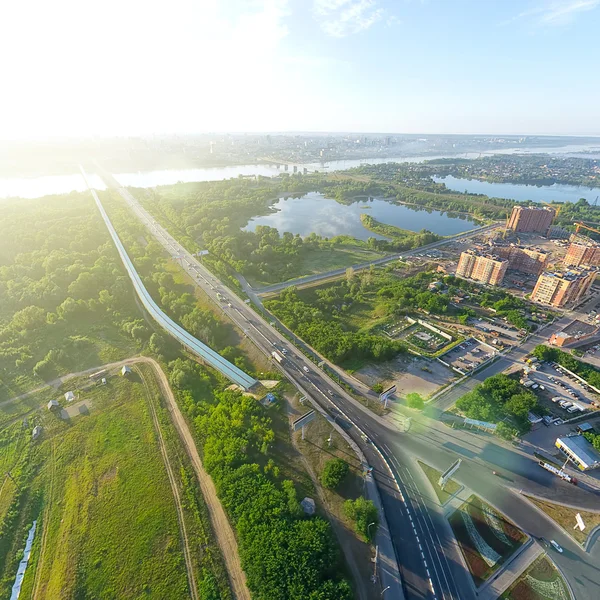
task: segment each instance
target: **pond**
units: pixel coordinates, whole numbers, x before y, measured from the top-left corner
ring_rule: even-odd
[[[273,213],[251,219],[244,230],[253,231],[261,224],[276,228],[280,233],[289,232],[306,236],[313,232],[323,237],[332,237],[340,235],[348,235],[364,241],[371,237],[379,239],[387,239],[370,231],[363,226],[359,218],[362,213],[367,214],[383,223],[418,232],[422,229],[427,229],[439,235],[451,235],[461,233],[476,228],[476,224],[464,218],[449,216],[445,213],[428,209],[420,209],[391,203],[381,199],[364,197],[349,205],[343,205],[333,199],[325,198],[322,194],[314,192],[298,198],[282,198],[272,205]]]
[[[530,200],[536,202],[549,202],[553,201],[564,202],[576,202],[581,198],[585,198],[592,204],[600,194],[600,188],[589,188],[581,186],[575,186],[556,184],[549,186],[537,186],[521,184],[503,183],[498,183],[458,178],[451,176],[445,177],[433,177],[434,181],[445,184],[451,190],[461,192],[465,191],[476,194],[484,194],[490,197],[504,198],[519,201]]]

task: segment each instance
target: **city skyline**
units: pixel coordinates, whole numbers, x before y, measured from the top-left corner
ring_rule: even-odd
[[[322,131],[519,135],[598,135],[600,111],[595,102],[600,86],[591,76],[600,52],[592,43],[600,22],[600,0],[511,0],[496,6],[473,1],[446,4],[438,0],[393,2],[389,0],[232,0],[176,0],[167,7],[130,0],[125,3],[108,0],[100,13],[90,3],[61,0],[51,7],[37,0],[29,0],[0,8],[3,26],[0,47],[10,59],[0,68],[10,93],[2,97],[1,138],[22,138],[91,135],[132,135],[156,133],[196,133],[208,131]]]

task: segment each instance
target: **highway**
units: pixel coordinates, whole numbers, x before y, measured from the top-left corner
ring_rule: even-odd
[[[559,527],[536,510],[518,494],[521,489],[552,498],[567,494],[578,502],[598,504],[598,498],[574,489],[537,466],[532,460],[492,438],[451,429],[426,417],[406,433],[401,433],[388,421],[373,414],[304,357],[302,353],[251,308],[223,285],[153,219],[125,189],[119,188],[119,192],[133,210],[174,257],[181,257],[181,264],[194,280],[267,355],[275,348],[288,350],[283,368],[292,381],[299,381],[305,389],[312,390],[312,397],[347,424],[351,436],[360,446],[374,470],[400,565],[406,598],[436,598],[468,600],[475,597],[469,577],[457,556],[452,536],[440,513],[420,487],[415,458],[420,458],[442,471],[460,456],[464,464],[454,478],[495,506],[532,536],[556,539],[565,549],[565,553],[552,555],[568,578],[578,600],[594,600],[600,597],[600,575],[597,544],[589,555],[575,544]],[[501,370],[500,360],[514,361],[519,356],[516,351],[512,358],[501,359],[488,368]],[[352,423],[357,424],[375,444],[363,443],[360,431]],[[526,344],[536,345],[539,341],[533,336]],[[227,297],[227,302],[220,302],[217,293]],[[492,469],[499,470],[501,477],[492,475]]]

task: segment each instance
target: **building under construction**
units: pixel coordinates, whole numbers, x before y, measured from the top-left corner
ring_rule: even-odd
[[[584,240],[581,235],[571,243],[567,251],[564,261],[565,265],[578,267],[583,265],[588,266],[600,266],[600,243],[590,240]]]
[[[456,273],[459,276],[472,279],[481,283],[492,285],[497,285],[501,283],[508,267],[509,261],[492,254],[484,253],[473,249],[461,253]]]
[[[546,266],[548,254],[542,251],[515,244],[510,244],[506,245],[493,245],[493,252],[501,258],[508,260],[508,270],[514,270],[533,275],[538,275],[543,271]]]
[[[556,213],[554,209],[547,207],[534,207],[514,206],[507,223],[507,229],[517,232],[524,232],[537,233],[546,236],[549,231]]]

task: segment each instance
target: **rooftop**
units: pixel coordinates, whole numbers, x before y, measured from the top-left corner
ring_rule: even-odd
[[[580,459],[580,461],[589,467],[596,465],[600,465],[600,454],[586,439],[583,435],[577,435],[573,436],[570,436],[558,438],[556,442],[559,442],[567,448]]]
[[[551,271],[544,271],[542,275],[548,277],[553,277],[567,281],[575,281],[583,277],[587,276],[591,272],[595,272],[595,269],[565,269],[567,270],[553,272]]]

